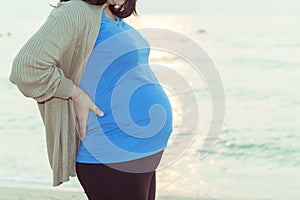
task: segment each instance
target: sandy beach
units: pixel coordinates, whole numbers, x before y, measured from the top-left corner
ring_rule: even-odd
[[[1,193],[0,199],[3,200],[39,200],[61,200],[65,199],[80,200],[85,200],[87,199],[84,193],[80,191],[63,190],[55,189],[29,188],[31,187],[22,187],[16,186],[18,187],[10,186],[1,186],[0,189],[0,195]]]
[[[1,186],[0,189],[0,200],[88,200],[88,199],[84,193],[84,192],[77,190],[68,189],[52,188],[49,189],[45,188],[38,188],[23,186],[25,187],[17,186]],[[161,195],[157,194],[157,200],[192,200],[197,198],[195,198],[181,197]],[[199,198],[196,199],[199,200]]]

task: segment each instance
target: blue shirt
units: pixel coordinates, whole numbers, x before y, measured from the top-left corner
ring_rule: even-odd
[[[143,38],[141,34],[120,18],[115,21],[107,17],[104,11],[102,13],[102,19],[99,33],[92,52],[90,56],[80,83],[80,87],[90,96],[95,103],[104,113],[104,117],[99,117],[92,111],[89,112],[86,137],[81,140],[76,159],[77,162],[86,163],[112,163],[133,160],[154,154],[166,148],[169,137],[172,131],[172,109],[168,98],[149,66],[148,59],[150,51],[150,47],[147,41]]]

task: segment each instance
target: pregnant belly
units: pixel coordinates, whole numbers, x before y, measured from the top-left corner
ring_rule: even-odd
[[[151,83],[152,84],[146,84],[132,91],[128,87],[120,88],[123,91],[119,92],[116,90],[104,90],[99,87],[96,93],[96,97],[95,102],[105,113],[104,117],[98,117],[98,122],[105,134],[117,134],[121,132],[133,137],[140,138],[150,138],[158,134],[164,133],[167,134],[172,130],[172,111],[169,99],[160,85]]]

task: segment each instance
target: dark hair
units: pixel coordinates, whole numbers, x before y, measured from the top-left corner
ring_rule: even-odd
[[[126,0],[123,5],[118,8],[115,8],[114,5],[109,5],[109,8],[112,13],[120,18],[124,18],[128,17],[132,14],[137,15],[136,6],[136,1],[138,0]],[[89,4],[94,5],[102,5],[106,3],[108,1],[106,0],[81,0]],[[60,0],[60,2],[66,2],[71,0]]]

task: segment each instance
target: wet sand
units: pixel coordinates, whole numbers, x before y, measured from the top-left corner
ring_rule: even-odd
[[[88,199],[84,193],[84,192],[78,190],[66,189],[55,188],[51,189],[39,188],[15,186],[1,186],[0,189],[0,200],[88,200]],[[157,194],[157,200],[196,200],[194,199],[201,200],[198,198],[178,197],[174,196],[164,195]]]

